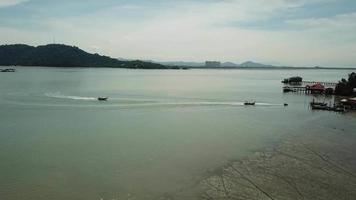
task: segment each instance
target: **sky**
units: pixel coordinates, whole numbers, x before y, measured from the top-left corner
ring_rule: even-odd
[[[119,58],[166,61],[197,61],[214,60],[236,62],[253,61],[276,65],[297,66],[356,67],[356,0],[350,0],[0,0],[0,44],[7,44],[23,43],[36,46],[51,43],[59,43],[77,46],[92,53],[104,54],[112,57]]]

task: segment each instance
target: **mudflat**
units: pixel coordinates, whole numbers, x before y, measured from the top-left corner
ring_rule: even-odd
[[[214,199],[268,199],[272,200],[277,199],[291,200],[302,199],[318,200],[335,199],[354,199],[356,196],[356,159],[354,153],[356,149],[356,137],[352,136],[341,129],[339,132],[327,133],[316,133],[293,136],[286,138],[276,147],[257,152],[253,155],[237,161],[234,161],[216,171],[199,184],[202,191],[201,199]]]

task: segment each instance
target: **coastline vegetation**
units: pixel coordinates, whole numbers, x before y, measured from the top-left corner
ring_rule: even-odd
[[[336,86],[335,90],[335,94],[337,95],[346,96],[350,96],[354,95],[356,86],[356,73],[354,72],[350,74],[349,75],[347,80],[343,78]]]
[[[69,46],[61,44],[52,44],[36,47],[20,44],[14,45],[4,45],[0,46],[0,66],[35,66],[58,67],[102,67],[121,68],[144,69],[170,69],[172,68],[160,64],[136,60],[134,61],[124,61],[97,54],[92,54],[73,46]]]

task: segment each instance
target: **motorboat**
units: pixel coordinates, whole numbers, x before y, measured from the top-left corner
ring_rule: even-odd
[[[16,70],[11,68],[7,69],[0,69],[0,72],[16,72]]]
[[[251,106],[257,105],[256,104],[256,102],[252,101],[248,101],[244,102],[244,105]]]
[[[98,97],[98,99],[97,97],[98,101],[107,101],[108,99],[108,97]]]
[[[326,105],[320,104],[315,104],[311,105],[311,108],[314,110],[332,110],[332,108]]]
[[[338,112],[346,112],[346,111],[345,107],[341,106],[337,106],[333,108],[333,111]]]
[[[288,86],[284,86],[286,87],[283,87],[283,91],[284,93],[291,92],[294,90],[290,87]]]
[[[319,106],[326,107],[327,105],[327,103],[323,102],[316,102],[314,98],[312,102],[310,102],[311,107],[312,106]]]

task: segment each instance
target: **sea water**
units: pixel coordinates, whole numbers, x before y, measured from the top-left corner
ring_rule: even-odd
[[[345,70],[149,70],[62,68],[18,67],[16,73],[0,73],[0,199],[5,200],[53,200],[146,199],[197,199],[194,189],[198,182],[215,169],[222,166],[230,161],[239,159],[261,149],[275,144],[285,136],[290,134],[307,133],[311,131],[332,131],[337,127],[341,127],[352,134],[356,123],[354,114],[340,114],[329,112],[315,112],[310,110],[309,103],[313,98],[327,102],[333,100],[325,97],[300,94],[283,94],[281,80],[293,76],[302,76],[305,80],[336,82],[352,71]],[[96,101],[99,96],[109,96],[108,102]],[[244,101],[256,101],[256,106],[244,106]],[[285,108],[284,103],[290,104]]]

